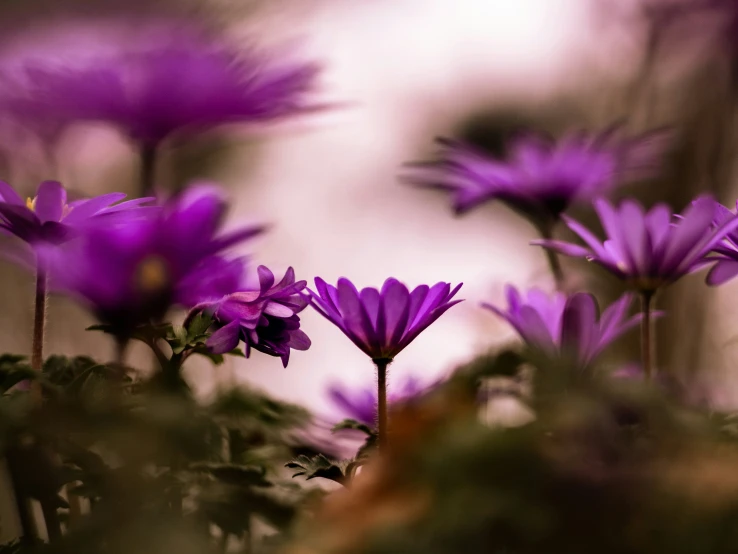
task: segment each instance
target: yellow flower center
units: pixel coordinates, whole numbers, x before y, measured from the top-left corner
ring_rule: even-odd
[[[35,211],[36,200],[35,196],[34,198],[28,197],[26,201],[26,205],[31,211]]]
[[[165,262],[162,258],[155,256],[150,256],[142,261],[138,267],[136,277],[136,283],[139,290],[148,293],[154,293],[159,291],[165,289],[169,281],[167,267]]]

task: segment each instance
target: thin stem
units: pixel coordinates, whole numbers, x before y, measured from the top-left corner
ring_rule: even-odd
[[[140,159],[139,190],[140,196],[144,197],[153,195],[154,191],[154,185],[156,174],[156,170],[158,154],[158,146],[155,144],[143,144],[140,148]]]
[[[387,428],[388,424],[387,405],[387,368],[390,362],[388,359],[374,359],[377,369],[378,398],[377,409],[377,422],[378,442],[379,452],[385,452],[388,443]]]
[[[40,373],[42,372],[43,364],[43,353],[45,334],[46,311],[47,301],[47,284],[48,278],[45,270],[39,266],[37,270],[35,295],[31,363],[32,369]],[[34,380],[31,384],[31,392],[33,400],[41,402],[41,388],[40,381]]]
[[[544,248],[544,250],[547,260],[550,269],[555,282],[556,290],[563,290],[564,280],[564,275],[558,254],[554,251],[548,248]],[[553,231],[554,223],[545,223],[537,226],[541,237],[545,240],[549,240],[553,239]]]
[[[642,315],[641,324],[641,352],[642,364],[646,380],[649,381],[653,378],[653,367],[652,363],[653,359],[651,324],[651,310],[652,306],[653,292],[644,290],[641,294],[641,311]]]

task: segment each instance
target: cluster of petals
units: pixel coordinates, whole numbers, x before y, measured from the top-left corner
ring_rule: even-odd
[[[547,294],[539,289],[532,289],[523,297],[513,285],[506,288],[507,308],[502,309],[486,303],[482,305],[507,321],[531,349],[551,359],[562,360],[581,368],[590,365],[608,345],[639,323],[641,314],[628,318],[627,313],[633,297],[628,293],[612,304],[601,314],[596,299],[589,293],[576,293],[569,296],[562,293]]]
[[[542,240],[533,242],[565,255],[584,258],[598,264],[636,289],[645,292],[652,292],[677,280],[686,274],[693,272],[711,263],[710,252],[738,228],[738,220],[735,216],[723,219],[717,227],[712,225],[715,212],[715,201],[709,196],[698,197],[681,215],[674,216],[668,206],[659,203],[647,211],[635,200],[629,199],[616,206],[604,199],[595,200],[594,206],[606,235],[606,240],[601,241],[590,231],[580,223],[570,218],[563,218],[567,226],[585,242],[585,246],[554,240]]]
[[[160,209],[117,226],[97,225],[85,228],[76,239],[48,253],[53,287],[66,292],[86,303],[102,322],[115,326],[123,334],[139,324],[159,319],[176,300],[182,284],[222,251],[254,236],[262,231],[261,227],[253,226],[226,233],[220,232],[227,207],[223,190],[208,184],[198,184],[190,187],[164,204]]]
[[[738,275],[738,231],[733,230],[725,235],[725,238],[713,247],[712,252],[711,260],[715,262],[708,274],[706,280],[709,285],[715,286],[720,285],[732,279]],[[713,223],[718,229],[736,219],[736,214],[721,204],[716,202]]]
[[[207,341],[207,345],[213,353],[225,353],[236,349],[240,341],[244,343],[246,357],[254,349],[272,356],[280,357],[284,366],[288,364],[291,350],[307,350],[311,344],[310,339],[300,328],[300,319],[297,314],[307,307],[308,301],[301,293],[308,283],[304,280],[296,282],[294,269],[289,267],[281,280],[276,284],[274,274],[264,266],[258,266],[259,287],[254,289],[239,286],[218,298],[207,299],[194,305],[193,311],[206,311],[214,318],[217,329]]]
[[[405,177],[407,181],[426,187],[442,189],[451,193],[455,212],[463,213],[489,200],[501,200],[516,210],[535,220],[556,218],[574,202],[584,202],[608,192],[623,180],[642,177],[656,171],[666,143],[667,134],[661,130],[628,139],[617,136],[617,127],[596,135],[570,134],[557,141],[533,135],[524,135],[512,141],[507,160],[494,159],[470,146],[440,138],[441,151],[438,160],[411,164]]]
[[[375,288],[365,288],[360,291],[346,278],[339,279],[335,287],[316,277],[315,281],[316,291],[309,290],[312,306],[322,315],[337,326],[352,342],[373,360],[391,360],[406,347],[424,330],[450,308],[462,300],[452,300],[462,285],[458,285],[452,289],[449,283],[440,282],[432,286],[420,285],[411,291],[395,278],[387,278],[380,291]]]

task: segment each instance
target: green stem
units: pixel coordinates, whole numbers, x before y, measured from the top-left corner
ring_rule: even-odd
[[[651,381],[653,377],[653,358],[651,320],[651,312],[653,296],[653,291],[643,291],[641,294],[641,311],[642,315],[641,326],[641,355],[643,370],[647,381]]]
[[[377,382],[378,386],[377,405],[377,423],[378,443],[379,451],[384,453],[389,442],[387,432],[388,425],[387,402],[387,368],[391,360],[387,359],[374,359],[377,370]]]

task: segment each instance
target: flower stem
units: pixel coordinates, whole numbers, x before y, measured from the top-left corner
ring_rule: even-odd
[[[556,290],[563,290],[564,280],[564,275],[558,254],[549,248],[544,248],[548,264],[555,282]],[[553,239],[553,231],[554,223],[548,223],[539,224],[538,229],[541,236],[544,240],[549,240]]]
[[[388,424],[387,405],[387,368],[390,362],[388,359],[374,359],[377,368],[378,398],[377,409],[377,424],[378,442],[379,452],[385,452],[388,443],[387,428]]]
[[[158,148],[156,144],[143,144],[140,149],[140,171],[139,192],[142,197],[150,196],[154,194],[154,184],[156,173],[156,169],[158,154]]]
[[[35,296],[31,362],[31,366],[33,370],[41,373],[43,366],[43,352],[45,333],[46,312],[47,298],[47,286],[48,278],[45,270],[39,266],[37,270]],[[34,401],[41,402],[41,388],[40,381],[34,380],[31,385],[31,394]]]
[[[642,315],[641,324],[641,354],[643,370],[647,381],[651,380],[653,376],[653,357],[651,325],[651,312],[653,296],[653,291],[643,291],[640,296],[641,300],[641,311]]]

